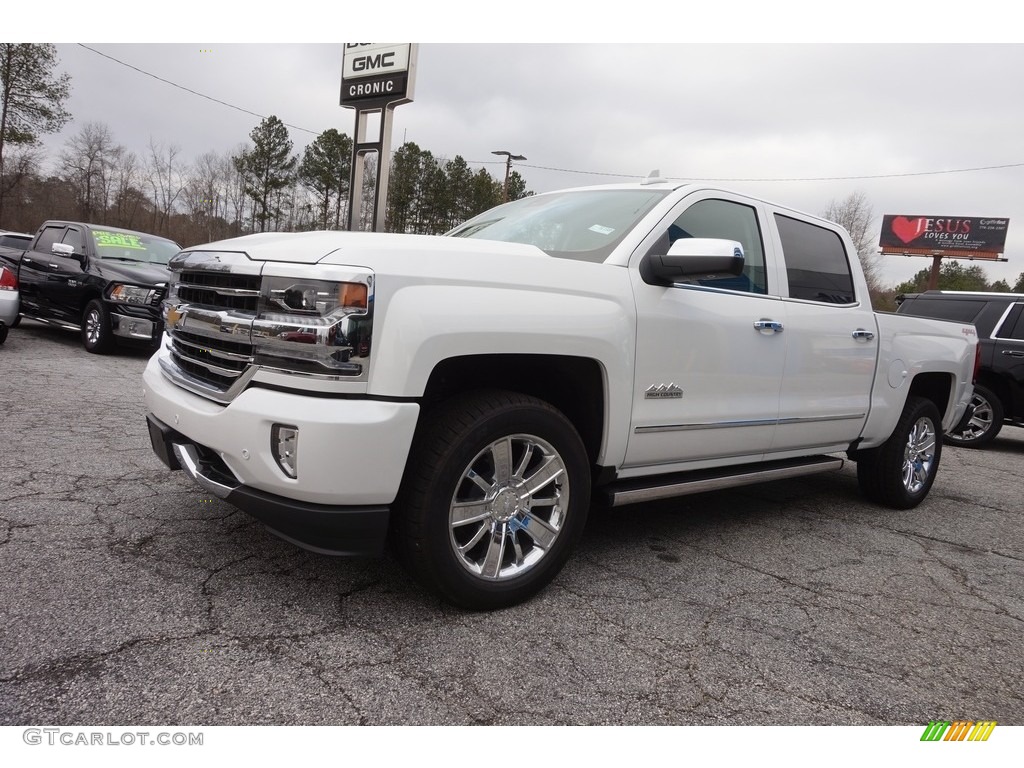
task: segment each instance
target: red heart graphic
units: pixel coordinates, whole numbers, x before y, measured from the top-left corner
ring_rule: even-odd
[[[911,220],[903,216],[899,216],[894,219],[891,227],[893,232],[904,244],[909,243],[918,237],[924,228],[924,218],[919,218]]]

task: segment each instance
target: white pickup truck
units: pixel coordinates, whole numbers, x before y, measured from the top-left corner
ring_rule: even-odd
[[[245,510],[293,543],[330,554],[380,554],[390,533],[397,555],[417,579],[461,607],[496,608],[527,599],[557,575],[581,533],[594,494],[613,506],[837,469],[845,456],[856,462],[863,494],[879,504],[908,509],[926,497],[939,467],[942,433],[960,423],[971,400],[977,341],[973,326],[873,312],[854,247],[841,226],[731,191],[651,180],[644,183],[584,188],[528,197],[481,214],[444,236],[333,232],[258,234],[186,249],[172,260],[164,342],[144,373],[152,448],[170,469],[184,469],[203,489]]]

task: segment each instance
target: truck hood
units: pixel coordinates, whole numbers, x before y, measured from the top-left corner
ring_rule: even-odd
[[[169,270],[165,267],[157,264],[97,259],[93,259],[91,265],[93,272],[107,281],[112,282],[122,282],[150,286],[160,283],[168,283],[170,276]]]
[[[551,258],[533,245],[441,236],[354,232],[319,231],[299,233],[260,233],[187,248],[184,252],[198,252],[211,251],[245,253],[252,260],[312,264],[323,261],[340,264],[371,266],[367,261],[377,261],[387,254],[471,254],[478,258],[487,254],[541,258]]]

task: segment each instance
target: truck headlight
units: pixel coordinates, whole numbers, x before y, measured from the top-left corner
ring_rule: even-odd
[[[252,327],[255,363],[268,367],[291,372],[339,376],[357,376],[363,372],[363,363],[357,360],[359,343],[365,334],[365,319],[368,315],[369,291],[365,283],[318,280],[280,276],[264,276],[262,281],[259,311]]]
[[[115,284],[111,290],[109,296],[112,301],[126,304],[141,305],[147,305],[151,302],[155,295],[154,289],[131,285],[121,284]]]

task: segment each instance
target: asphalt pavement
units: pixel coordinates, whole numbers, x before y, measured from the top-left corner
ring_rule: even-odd
[[[1024,533],[1021,525],[1024,430],[1008,427],[986,451],[945,447],[937,482],[921,507],[897,513],[862,500],[853,464],[836,473],[593,513],[581,545],[555,583],[525,605],[493,613],[469,613],[445,605],[413,583],[390,556],[370,561],[335,559],[299,550],[159,463],[148,443],[141,392],[146,352],[130,349],[103,357],[85,353],[76,335],[25,320],[0,348],[0,725],[345,725],[349,724],[922,725],[937,719],[997,720],[1001,725],[1024,725]]]

